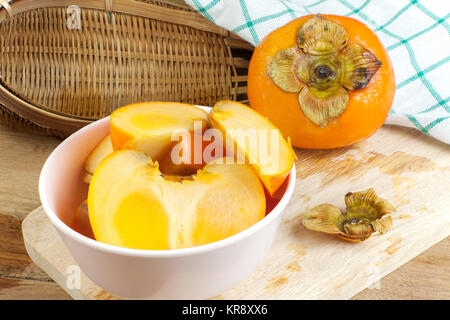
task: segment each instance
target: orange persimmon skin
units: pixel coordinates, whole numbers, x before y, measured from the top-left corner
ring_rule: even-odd
[[[279,50],[296,47],[296,34],[298,30],[313,15],[308,15],[297,19],[277,29],[264,38],[255,49],[250,63],[248,77],[248,95],[251,107],[269,118],[281,131],[285,136],[291,138],[293,146],[302,148],[323,149],[332,149],[355,143],[371,136],[382,126],[391,108],[395,92],[395,80],[392,65],[387,52],[374,32],[364,24],[352,18],[333,15],[322,15],[327,18],[341,24],[347,31],[350,42],[356,42],[372,52],[382,63],[381,67],[372,78],[366,88],[355,90],[348,90],[349,100],[346,110],[339,116],[324,127],[320,127],[313,123],[305,116],[300,108],[298,100],[298,93],[287,93],[277,86],[267,74],[267,67],[272,58]]]

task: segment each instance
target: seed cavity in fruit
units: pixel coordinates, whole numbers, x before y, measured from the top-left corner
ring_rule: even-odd
[[[381,66],[381,63],[374,54],[359,44],[354,42],[349,43],[347,30],[341,25],[318,14],[306,21],[297,33],[297,44],[295,48],[282,49],[275,54],[268,66],[267,73],[277,86],[287,92],[299,94],[299,104],[306,117],[319,127],[327,126],[332,120],[340,116],[345,110],[348,104],[348,90],[362,89],[368,86],[373,76]]]

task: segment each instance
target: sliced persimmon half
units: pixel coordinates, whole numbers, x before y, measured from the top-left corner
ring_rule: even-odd
[[[192,247],[224,239],[246,229],[265,217],[265,195],[261,182],[251,166],[244,164],[221,164],[227,160],[210,162],[193,176],[175,179],[163,176],[160,171],[157,163],[152,161],[145,153],[133,150],[121,150],[113,153],[102,161],[95,172],[89,188],[88,198],[89,218],[96,240],[116,246],[138,249],[171,249]]]

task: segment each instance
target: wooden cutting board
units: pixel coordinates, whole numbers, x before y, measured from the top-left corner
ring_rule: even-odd
[[[372,138],[353,146],[336,150],[297,150],[297,181],[294,194],[286,210],[283,222],[270,252],[265,260],[248,279],[233,288],[214,298],[221,299],[348,299],[367,287],[378,289],[380,279],[450,234],[450,146],[408,129],[384,125]],[[388,200],[397,207],[397,212],[393,214],[394,228],[383,235],[377,235],[361,243],[349,243],[332,236],[310,231],[301,225],[301,214],[315,205],[326,202],[344,207],[344,195],[349,191],[361,191],[372,186],[380,196]],[[31,258],[75,299],[114,299],[115,297],[97,286],[81,272],[81,288],[68,290],[67,285],[77,266],[40,206],[29,214],[22,224],[25,245]]]

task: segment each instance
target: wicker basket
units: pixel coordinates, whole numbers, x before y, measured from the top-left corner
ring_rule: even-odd
[[[236,36],[210,22],[178,0],[114,0],[41,0],[20,0],[12,1],[0,0],[4,7],[0,9],[0,122],[13,127],[25,128],[34,132],[60,136],[66,136],[90,122],[106,116],[120,106],[139,101],[177,101],[211,106],[220,99],[232,99],[247,103],[246,91],[247,69],[253,47]],[[69,7],[75,3],[79,8]]]

